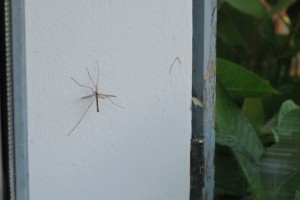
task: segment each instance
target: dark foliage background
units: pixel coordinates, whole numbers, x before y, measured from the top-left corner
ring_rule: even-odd
[[[217,58],[217,78],[216,129],[217,135],[216,156],[216,176],[215,199],[230,199],[289,200],[300,199],[300,106],[300,47],[300,1],[294,0],[218,0]]]

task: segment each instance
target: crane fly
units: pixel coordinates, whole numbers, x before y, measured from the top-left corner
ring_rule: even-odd
[[[93,80],[88,69],[89,68],[86,68],[89,78],[92,83],[94,87],[94,89],[91,87],[80,83],[72,77],[71,78],[74,82],[75,83],[80,86],[83,87],[90,89],[92,92],[92,94],[87,96],[82,97],[81,99],[86,99],[94,97],[94,98],[85,111],[80,119],[73,128],[68,134],[68,136],[75,130],[82,120],[94,102],[96,101],[96,111],[99,112],[99,99],[103,99],[103,100],[107,99],[113,104],[119,107],[123,108],[125,108],[115,103],[114,102],[111,98],[116,97],[115,95],[107,94],[100,93],[98,90],[99,71],[98,61],[97,63],[97,67],[98,71],[97,75],[97,79],[96,84]]]

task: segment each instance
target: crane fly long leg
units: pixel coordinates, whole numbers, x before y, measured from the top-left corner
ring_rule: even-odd
[[[95,82],[93,80],[89,71],[88,68],[86,68],[89,78],[95,88],[94,89],[91,87],[84,85],[81,84],[76,80],[72,77],[71,78],[76,84],[82,87],[88,88],[92,90],[92,94],[87,96],[81,97],[81,99],[85,99],[93,97],[95,97],[93,100],[86,109],[80,119],[68,134],[68,136],[76,129],[81,122],[88,111],[94,102],[96,101],[96,108],[98,113],[99,111],[99,98],[105,100],[106,98],[110,100],[113,105],[123,108],[125,108],[115,103],[114,102],[111,98],[116,97],[115,95],[105,94],[98,93],[99,74],[99,70],[98,61],[97,62],[97,70],[98,70],[97,74],[96,85]]]
[[[91,87],[84,85],[81,84],[72,77],[70,78],[78,85],[82,87],[88,88],[92,90],[93,94],[94,92],[94,91]]]
[[[113,102],[113,100],[109,97],[117,97],[115,95],[103,94],[99,93],[101,94],[96,95],[99,97],[97,98],[102,98],[104,101],[106,97],[107,98],[112,102],[110,103],[112,103],[117,106],[123,108],[124,108],[124,107],[117,104]]]
[[[98,85],[99,75],[99,70],[98,59],[97,62],[97,78],[96,85],[98,89]]]
[[[121,108],[126,108],[124,107],[119,105],[113,102],[113,100],[108,96],[104,97],[100,97],[104,99],[107,98],[111,101],[111,103]]]
[[[97,87],[94,82],[93,79],[92,79],[89,71],[87,67],[86,69],[88,73],[88,75],[93,84],[97,91]]]
[[[68,134],[68,136],[75,130],[82,120],[86,114],[87,112],[90,108],[93,103],[94,103],[95,99],[94,99],[87,108],[82,116],[75,126]]]

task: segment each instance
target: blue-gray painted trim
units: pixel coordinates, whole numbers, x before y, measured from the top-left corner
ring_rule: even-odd
[[[191,194],[190,200],[198,200],[202,199],[209,200],[213,200],[214,190],[214,161],[215,139],[215,95],[216,77],[215,79],[216,67],[215,65],[216,61],[216,14],[216,0],[193,0],[193,96],[195,96],[205,104],[203,108],[197,108],[193,106],[192,115],[192,138],[205,139],[201,150],[197,149],[195,154],[202,154],[202,158],[204,158],[197,163],[203,163],[204,167],[203,181],[204,187],[197,189],[201,190],[200,195],[195,195]],[[202,166],[194,166],[194,169],[200,168]],[[198,169],[198,171],[202,171],[202,169]]]
[[[27,117],[26,75],[25,38],[25,4],[24,0],[13,0],[11,2],[12,46],[12,58],[13,80],[13,95],[14,117],[14,127],[15,149],[15,184],[16,200],[29,200],[29,180],[28,157],[28,150]]]

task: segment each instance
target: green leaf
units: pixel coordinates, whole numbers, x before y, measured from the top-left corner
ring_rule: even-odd
[[[226,2],[236,9],[246,14],[259,18],[263,18],[269,15],[265,8],[260,2],[260,0],[227,0]]]
[[[295,199],[293,200],[300,200],[300,191],[298,189],[295,194]]]
[[[259,97],[271,94],[277,93],[277,91],[269,84],[255,74],[248,71],[239,65],[223,59],[217,58],[217,79],[221,82],[232,97]]]
[[[283,140],[269,148],[264,155],[261,160],[261,172],[267,192],[269,199],[274,200],[286,200],[295,198],[295,194],[300,184],[300,144],[299,146],[300,140],[292,139],[287,140]]]
[[[288,113],[289,111],[299,108],[299,106],[295,104],[292,100],[286,100],[282,105],[280,109],[278,118],[279,122],[281,122],[284,115]]]
[[[240,32],[239,28],[235,22],[228,16],[224,12],[222,19],[218,20],[221,22],[219,23],[218,24],[218,29],[217,33],[218,35],[224,42],[226,44],[229,46],[233,46],[238,45],[242,46],[247,54],[250,53],[250,49],[244,37],[246,37]]]
[[[278,122],[278,115],[274,115],[271,119],[268,120],[260,130],[261,133],[272,133],[274,129],[275,130],[276,129]]]
[[[283,138],[288,137],[296,138],[300,139],[300,108],[296,108],[298,109],[294,109],[286,113],[279,122],[277,129],[277,132],[279,136],[279,138]]]
[[[278,200],[285,199],[295,199],[297,196],[297,190],[299,189],[300,181],[300,122],[300,109],[292,100],[286,100],[282,105],[280,109],[278,120],[277,134],[278,134],[280,141],[267,150],[261,161],[261,169],[262,175],[264,179],[264,183],[267,189],[267,193],[270,199]]]
[[[278,1],[274,7],[272,9],[272,14],[279,13],[281,12],[292,4],[292,0],[278,0]]]
[[[244,101],[242,108],[242,111],[247,118],[256,129],[260,129],[264,122],[264,116],[265,118],[263,104],[261,99],[259,98],[246,98]]]
[[[264,190],[262,183],[260,179],[258,161],[264,151],[263,147],[261,143],[256,134],[254,129],[250,123],[233,102],[229,96],[219,83],[217,85],[217,92],[216,111],[217,109],[216,118],[216,129],[217,135],[216,140],[218,144],[225,145],[231,149],[239,164],[244,174],[253,194],[257,200],[266,200]]]
[[[237,196],[241,197],[247,195],[248,189],[247,182],[242,171],[237,162],[235,158],[228,147],[226,147],[216,144],[215,159],[215,191],[216,195],[214,196],[223,195],[228,195]]]
[[[217,85],[217,89],[216,110],[217,111],[216,115],[217,137],[217,143],[228,146],[242,153],[251,160],[255,162],[258,161],[264,150],[262,145],[256,134],[255,130],[251,124],[231,99],[226,92],[222,87],[222,86],[218,81]]]
[[[227,0],[217,0],[217,7],[219,10],[222,6],[222,4]]]

